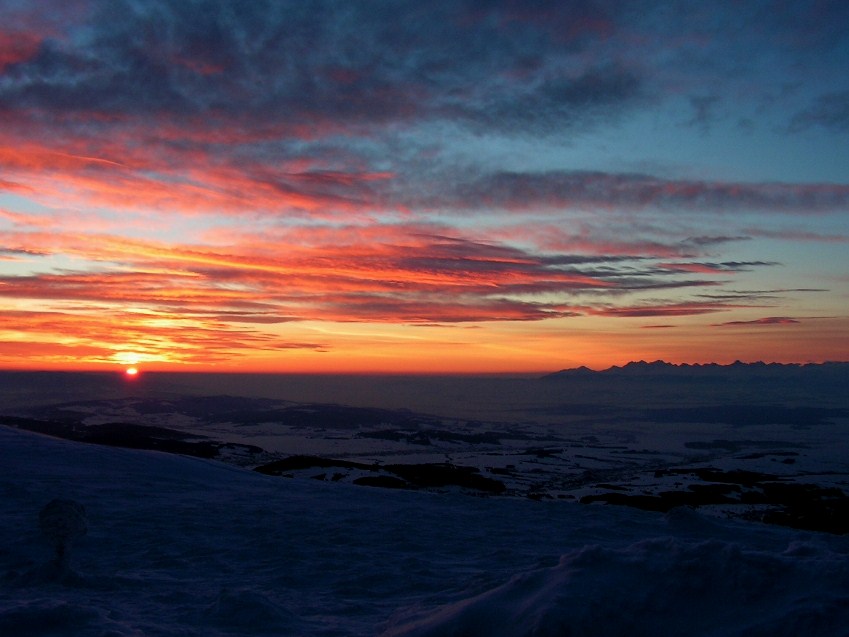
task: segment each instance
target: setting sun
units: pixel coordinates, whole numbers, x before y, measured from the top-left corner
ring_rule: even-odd
[[[134,377],[138,375],[138,369],[135,367],[130,367],[125,370],[125,375],[129,377]]]

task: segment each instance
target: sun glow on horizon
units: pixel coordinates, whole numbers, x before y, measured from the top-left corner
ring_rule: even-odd
[[[139,373],[139,372],[138,368],[134,367],[130,367],[125,370],[125,374],[126,376],[131,378],[136,377]]]

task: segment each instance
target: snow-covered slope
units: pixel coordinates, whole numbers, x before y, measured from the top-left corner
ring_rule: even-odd
[[[677,510],[666,516],[624,508],[373,489],[314,481],[282,480],[214,462],[158,453],[79,444],[0,426],[0,636],[341,635],[598,635],[846,635],[849,624],[849,538],[768,526],[716,520]],[[89,531],[71,550],[69,572],[46,569],[54,550],[39,529],[38,511],[53,498],[73,499],[86,507]]]

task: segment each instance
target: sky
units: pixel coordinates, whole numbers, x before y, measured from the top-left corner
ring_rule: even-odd
[[[0,368],[114,370],[131,364],[147,370],[355,373],[538,372],[585,365],[596,369],[640,359],[692,363],[745,361],[810,362],[849,358],[849,2],[695,2],[480,0],[254,0],[0,0]]]

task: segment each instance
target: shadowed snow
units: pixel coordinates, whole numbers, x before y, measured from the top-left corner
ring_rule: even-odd
[[[74,443],[0,426],[0,635],[138,636],[331,635],[343,636],[402,635],[689,635],[844,635],[849,604],[848,538],[762,525],[723,521],[675,511],[668,516],[624,508],[370,489],[315,481],[283,480],[203,459]],[[89,533],[77,541],[70,562],[76,577],[66,582],[28,580],[22,576],[54,558],[38,529],[38,511],[53,498],[72,499],[86,507]]]

